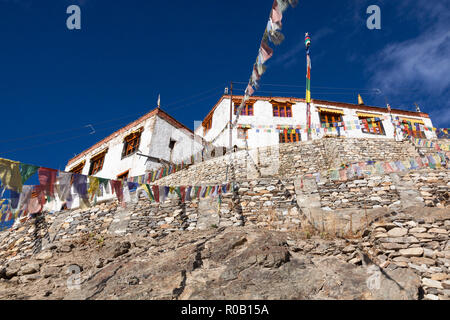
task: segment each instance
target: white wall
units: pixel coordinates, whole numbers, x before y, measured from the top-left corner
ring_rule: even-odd
[[[279,144],[279,133],[276,131],[277,125],[286,125],[295,127],[299,125],[306,127],[306,103],[302,102],[295,103],[292,107],[292,117],[273,117],[272,105],[269,101],[259,100],[255,102],[253,109],[254,116],[240,116],[237,124],[242,124],[253,125],[254,127],[248,131],[248,144],[249,148],[253,148]],[[390,119],[389,113],[385,112],[358,110],[336,106],[331,104],[317,104],[311,103],[311,119],[312,127],[320,126],[320,122],[319,113],[317,107],[326,107],[343,110],[344,111],[343,120],[353,122],[359,119],[357,115],[357,111],[373,114],[379,114],[383,122],[383,126],[385,130],[385,135],[379,135],[363,133],[361,129],[341,130],[341,136],[356,138],[388,138],[393,139],[395,130]],[[212,128],[203,136],[203,127],[200,126],[195,132],[206,140],[210,141],[217,137],[220,132],[229,121],[230,98],[224,98],[219,104],[215,110],[212,117]],[[229,132],[227,128],[213,143],[218,146],[229,146]],[[236,127],[233,131],[232,144],[242,148],[245,147],[245,141],[238,138]],[[432,127],[431,119],[412,116],[402,116],[404,117],[423,120],[426,127]],[[325,135],[323,129],[318,135],[314,129],[311,134],[313,139],[321,138]],[[258,125],[268,126],[273,125],[271,132],[264,132],[266,128],[259,129],[259,133],[256,132]],[[301,131],[301,141],[307,140],[307,134]],[[431,131],[426,131],[427,138],[432,138],[435,136]],[[329,130],[326,135],[337,135],[337,132],[333,133]],[[388,120],[384,120],[384,116],[388,116]],[[236,117],[233,113],[233,122]],[[394,111],[393,116],[397,116]]]
[[[145,157],[139,156],[135,153],[131,155],[127,156],[122,159],[123,144],[123,140],[127,135],[136,130],[143,127],[138,151],[144,154],[148,154],[150,143],[152,136],[152,126],[156,116],[150,118],[126,131],[117,134],[114,138],[97,148],[89,152],[72,164],[65,167],[65,171],[69,171],[82,161],[86,160],[82,173],[84,175],[88,175],[90,167],[90,159],[97,154],[106,148],[109,148],[105,156],[103,167],[95,176],[110,179],[116,179],[118,175],[128,170],[129,170],[129,177],[141,175],[145,173],[145,169],[147,158]]]
[[[97,148],[89,152],[71,165],[66,166],[65,171],[69,171],[84,160],[86,160],[82,173],[84,175],[89,175],[90,159],[97,154],[108,147],[108,151],[105,156],[103,167],[95,176],[110,179],[116,179],[119,174],[129,170],[128,177],[133,177],[145,174],[147,171],[159,168],[162,164],[149,160],[147,157],[136,155],[140,153],[169,161],[170,155],[169,142],[171,138],[177,141],[174,148],[173,157],[173,162],[178,163],[189,158],[193,151],[199,151],[203,147],[197,141],[194,145],[192,133],[183,128],[177,128],[160,117],[156,115],[152,117],[126,131],[120,133],[108,142]],[[124,144],[123,140],[127,135],[142,127],[144,128],[142,132],[138,152],[122,158],[122,153]]]
[[[149,155],[155,157],[170,161],[170,151],[169,144],[171,139],[176,141],[173,151],[172,158],[172,163],[180,163],[189,159],[192,154],[201,150],[202,148],[202,144],[194,141],[192,133],[184,129],[176,128],[165,120],[157,116],[149,149],[150,149]],[[147,170],[151,170],[161,167],[150,160],[147,164]]]

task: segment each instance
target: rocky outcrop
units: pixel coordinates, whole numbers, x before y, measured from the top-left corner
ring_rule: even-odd
[[[333,253],[345,243],[316,240],[307,241],[293,238],[288,234],[243,228],[232,228],[199,232],[173,233],[163,238],[147,238],[133,237],[125,239],[118,237],[107,237],[101,246],[94,238],[83,242],[72,242],[74,249],[70,252],[60,252],[56,249],[49,251],[54,256],[44,262],[35,258],[9,262],[6,267],[6,273],[0,283],[0,298],[7,299],[222,299],[417,299],[421,280],[410,270],[389,271],[380,281],[389,292],[368,289],[367,282],[368,277],[367,268],[348,263]],[[69,270],[77,270],[76,274],[69,274]]]
[[[0,299],[405,299],[409,300],[426,299],[449,299],[450,259],[449,252],[450,214],[449,209],[429,208],[411,208],[403,212],[392,212],[371,223],[360,235],[347,238],[330,238],[326,235],[314,236],[302,230],[294,232],[273,231],[252,227],[212,227],[201,230],[165,232],[161,230],[152,234],[137,234],[121,235],[94,233],[75,238],[54,240],[38,253],[24,258],[10,257],[2,261],[0,269]]]

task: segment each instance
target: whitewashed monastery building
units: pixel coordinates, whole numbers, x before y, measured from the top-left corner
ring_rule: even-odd
[[[65,171],[111,179],[124,179],[138,176],[167,164],[172,163],[176,164],[187,159],[193,154],[201,150],[202,146],[201,140],[195,139],[193,131],[179,122],[160,108],[156,108],[133,122],[113,133],[68,161]]]
[[[434,131],[428,131],[423,127],[432,127],[432,121],[427,113],[391,109],[391,114],[387,108],[312,99],[311,107],[311,139],[318,139],[328,135],[337,135],[354,138],[374,138],[401,139],[408,134],[418,138],[435,138]],[[306,99],[285,97],[274,97],[252,96],[242,111],[236,127],[232,130],[232,145],[236,148],[246,148],[246,141],[249,149],[282,143],[307,140],[306,127]],[[201,126],[197,127],[194,133],[217,146],[229,147],[230,97],[232,100],[232,121],[236,120],[236,112],[244,96],[232,96],[224,94],[204,119]],[[391,116],[402,124],[402,129],[396,128],[391,120]],[[339,128],[333,127],[332,123],[342,123]],[[405,132],[405,123],[409,128]]]
[[[139,176],[170,163],[177,164],[202,151],[206,143],[219,147],[229,148],[229,141],[230,106],[232,110],[232,121],[236,120],[236,112],[244,96],[232,96],[224,94],[207,115],[200,126],[195,129],[195,133],[161,109],[157,108],[100,141],[68,161],[65,171],[111,179],[119,179]],[[407,134],[419,138],[435,138],[435,132],[424,128],[434,127],[427,113],[392,109],[378,107],[313,99],[311,105],[311,139],[318,139],[338,135],[351,138],[381,138],[402,140]],[[254,148],[307,140],[306,127],[306,103],[304,99],[288,97],[272,97],[254,96],[248,101],[239,118],[237,125],[232,131],[232,148]],[[397,119],[402,125],[400,129],[394,125],[392,119]]]

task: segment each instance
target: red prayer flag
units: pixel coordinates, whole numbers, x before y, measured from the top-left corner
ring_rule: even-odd
[[[114,193],[116,194],[118,199],[121,204],[123,200],[123,196],[122,181],[120,180],[110,180],[110,182],[113,192]]]
[[[57,172],[55,169],[43,168],[42,167],[38,169],[38,177],[40,184],[44,189],[46,194],[50,196],[54,196],[54,186],[56,182]]]
[[[250,84],[248,84],[246,91],[250,96],[253,95],[254,91],[254,90]]]
[[[274,0],[273,6],[272,7],[271,18],[273,23],[279,23],[280,27],[281,25],[281,21],[283,16],[282,12],[279,7],[278,4],[277,0]]]
[[[272,57],[273,53],[273,49],[269,46],[267,42],[263,41],[261,42],[260,51],[263,59],[262,63],[266,62],[268,60]]]
[[[153,192],[153,196],[154,196],[156,202],[159,202],[159,186],[155,185],[153,185],[152,188]]]
[[[180,186],[180,191],[182,204],[183,203],[185,202],[186,188],[185,186]]]

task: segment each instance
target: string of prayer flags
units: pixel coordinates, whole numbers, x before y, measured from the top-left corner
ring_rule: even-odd
[[[278,45],[282,43],[284,39],[284,35],[280,31],[282,27],[283,12],[290,6],[294,7],[298,4],[298,0],[274,0],[266,27],[261,42],[257,57],[252,69],[252,73],[250,77],[249,82],[245,91],[244,96],[237,112],[235,121],[232,123],[232,127],[235,127],[243,108],[248,100],[259,87],[259,81],[266,68],[264,64],[268,60],[273,56],[273,50],[269,45],[269,41],[276,45]]]

